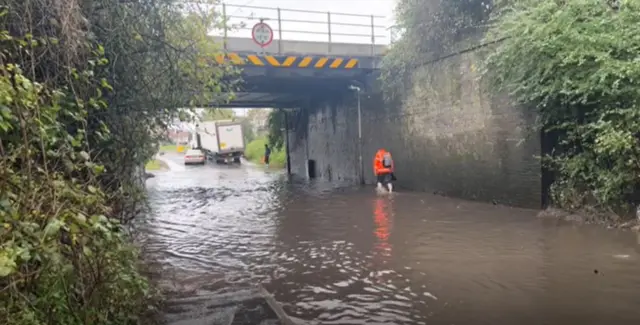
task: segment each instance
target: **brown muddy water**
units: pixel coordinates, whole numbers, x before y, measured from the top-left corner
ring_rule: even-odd
[[[196,308],[206,308],[207,298],[202,292],[222,292],[228,288],[262,284],[282,304],[285,311],[303,324],[558,324],[640,324],[640,239],[633,232],[605,229],[595,226],[580,226],[536,219],[537,211],[517,209],[401,191],[392,196],[377,196],[372,189],[347,188],[337,189],[323,183],[289,184],[282,173],[270,173],[256,167],[193,166],[187,168],[171,163],[176,167],[147,181],[153,213],[139,221],[139,230],[145,250],[161,277],[172,280],[178,295],[206,297],[186,301],[190,308],[167,308],[165,317],[177,324],[197,324],[186,320]]]

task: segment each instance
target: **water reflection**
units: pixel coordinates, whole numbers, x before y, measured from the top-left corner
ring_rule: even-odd
[[[389,242],[389,238],[392,230],[393,206],[393,202],[391,197],[377,197],[373,199],[374,205],[374,218],[375,226],[374,233],[377,239],[376,245],[374,247],[376,253],[384,259],[390,257],[392,253],[392,248]]]
[[[205,166],[160,174],[148,184],[154,212],[140,226],[148,253],[165,271],[191,290],[261,283],[283,303],[287,312],[301,319],[321,324],[588,324],[639,324],[640,249],[638,236],[628,232],[608,231],[598,227],[578,227],[535,219],[535,211],[508,208],[411,193],[398,193],[392,196],[376,196],[373,191],[354,188],[336,189],[326,183],[286,184],[283,175],[248,167],[233,169]]]

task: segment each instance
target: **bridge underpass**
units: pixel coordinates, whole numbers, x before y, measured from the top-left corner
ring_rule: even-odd
[[[217,105],[222,108],[294,108],[308,110],[314,110],[324,105],[328,102],[342,103],[343,109],[357,109],[357,123],[358,127],[357,142],[362,144],[360,100],[361,91],[366,89],[371,80],[376,78],[381,57],[332,56],[324,55],[292,55],[286,56],[231,52],[217,58],[219,62],[227,61],[242,68],[242,84],[240,90],[235,93],[235,98],[230,102]],[[285,113],[285,146],[287,158],[287,172],[291,175],[292,167],[289,134],[289,122]],[[364,182],[362,150],[360,145],[358,152],[359,167],[358,171],[360,182]],[[353,101],[356,96],[358,105],[354,108]]]
[[[337,159],[345,153],[353,157],[353,163],[348,163],[351,176],[355,175],[360,183],[364,183],[364,169],[362,159],[362,117],[360,99],[374,101],[365,94],[376,89],[371,85],[377,78],[379,68],[389,40],[386,35],[388,31],[380,22],[384,17],[356,14],[346,14],[247,6],[237,6],[244,8],[263,10],[261,15],[237,16],[244,22],[254,20],[240,29],[252,31],[253,27],[267,22],[271,40],[262,45],[252,32],[248,38],[226,35],[219,36],[214,40],[224,45],[224,53],[215,58],[220,63],[229,63],[241,69],[242,82],[230,102],[215,104],[221,108],[294,108],[296,112],[284,114],[286,129],[287,170],[289,174],[304,175],[311,178],[314,174],[307,165],[319,155]],[[333,115],[333,128],[343,135],[342,140],[336,141],[318,136],[304,137],[296,136],[293,132],[312,128],[312,122],[300,118],[300,114],[311,116],[315,119],[328,109],[338,113]],[[315,153],[313,148],[343,147],[344,153]],[[301,20],[306,13],[321,15],[319,19]],[[304,35],[302,39],[288,39],[290,33]],[[235,17],[227,14],[228,10],[223,7],[226,22]],[[285,19],[287,11],[293,13],[294,19]],[[374,105],[362,105],[365,110],[374,109]],[[289,22],[299,23],[294,27],[286,27]],[[355,37],[361,41],[349,42]],[[382,106],[380,102],[375,102],[376,107]],[[354,145],[345,145],[344,140]]]
[[[380,57],[327,56],[325,55],[283,56],[233,52],[217,59],[222,62],[226,60],[242,68],[242,83],[232,102],[220,104],[219,107],[255,108],[270,107],[299,107],[307,104],[314,99],[321,99],[333,96],[343,96],[350,91],[348,86],[365,84],[367,80],[377,73]]]

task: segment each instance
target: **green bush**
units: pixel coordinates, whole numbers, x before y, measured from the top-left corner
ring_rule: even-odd
[[[431,61],[448,56],[458,51],[471,47],[476,44],[467,44],[466,38],[478,26],[484,26],[488,24],[487,19],[493,7],[494,2],[511,0],[449,0],[445,1],[423,0],[397,0],[395,11],[396,23],[394,27],[402,31],[401,37],[393,42],[388,51],[383,58],[380,73],[381,84],[385,97],[389,100],[401,99],[412,88],[413,74],[416,68]]]
[[[227,64],[213,64],[220,47],[207,35],[220,18],[209,5],[217,0],[202,0],[198,4],[169,0],[146,1],[8,0],[0,9],[0,324],[143,324],[139,316],[148,310],[149,285],[138,271],[138,254],[121,228],[144,208],[145,191],[140,182],[140,169],[157,153],[159,141],[165,138],[167,123],[183,115],[176,107],[196,108],[199,104],[224,100],[238,78],[226,78],[238,72]]]
[[[245,151],[245,157],[249,160],[256,163],[262,164],[265,150],[264,146],[267,142],[267,137],[259,137],[247,145]],[[286,154],[285,150],[272,148],[272,151],[270,159],[270,167],[277,168],[283,168],[286,164]]]
[[[620,5],[598,0],[572,1],[538,0],[513,0],[509,6],[504,7],[490,35],[491,40],[501,40],[487,61],[487,75],[495,87],[512,95],[520,104],[537,109],[542,131],[555,138],[553,151],[546,155],[544,161],[557,176],[552,188],[554,203],[572,210],[590,206],[605,209],[629,208],[629,204],[637,203],[637,193],[640,183],[640,67],[638,59],[640,48],[638,29],[640,25],[640,1],[619,1]]]
[[[284,168],[286,165],[286,152],[282,150],[273,150],[270,160],[270,166],[271,166],[275,168]]]
[[[101,190],[98,178],[105,169],[91,159],[84,126],[86,122],[86,109],[77,103],[83,101],[100,103],[99,98],[83,99],[76,97],[66,89],[51,89],[24,76],[19,67],[7,62],[0,69],[0,131],[2,158],[0,162],[0,318],[1,324],[134,324],[147,308],[146,301],[150,297],[148,284],[138,271],[136,250],[128,242],[121,231],[117,220],[108,218],[112,211],[108,204],[109,197]],[[23,43],[3,34],[5,45]],[[5,58],[12,54],[5,50],[2,54]]]

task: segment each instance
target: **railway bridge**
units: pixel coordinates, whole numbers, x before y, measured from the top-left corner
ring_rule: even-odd
[[[273,8],[254,6],[241,6],[223,5],[222,12],[227,25],[233,25],[234,21],[242,21],[235,30],[246,31],[247,37],[229,36],[226,31],[224,35],[216,36],[216,41],[224,45],[225,52],[216,58],[219,63],[228,62],[241,68],[243,84],[232,102],[217,105],[221,107],[240,107],[244,108],[275,107],[298,107],[318,97],[324,98],[342,96],[351,92],[350,86],[356,85],[360,88],[376,74],[387,46],[382,43],[388,41],[387,30],[383,23],[383,17],[379,16]],[[232,15],[227,12],[237,12],[238,9],[254,11],[260,15]],[[360,42],[347,43],[334,41],[341,38],[352,38]],[[286,35],[300,35],[309,40],[298,40],[288,39]],[[308,17],[304,21],[300,16]]]

